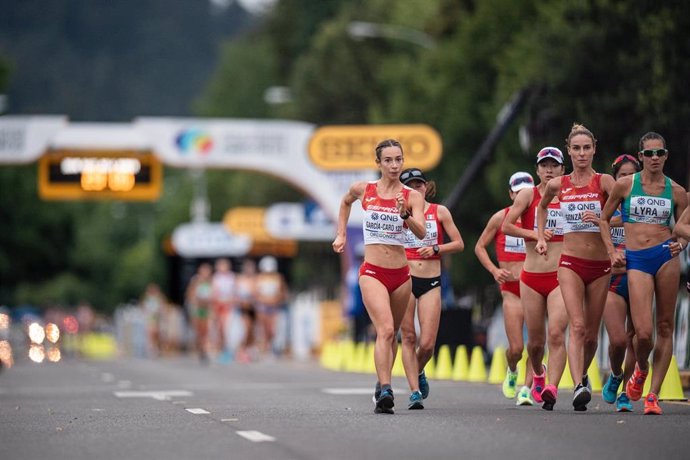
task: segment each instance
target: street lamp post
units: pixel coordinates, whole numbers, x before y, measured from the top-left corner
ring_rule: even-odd
[[[431,50],[436,48],[436,42],[432,37],[421,31],[411,28],[402,26],[387,24],[382,24],[360,21],[353,21],[348,24],[347,31],[350,37],[356,40],[361,40],[367,38],[376,38],[380,37],[400,40],[408,42]]]

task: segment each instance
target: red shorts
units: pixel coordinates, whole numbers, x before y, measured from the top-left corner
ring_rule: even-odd
[[[387,289],[390,294],[410,279],[410,271],[408,265],[398,268],[393,269],[380,267],[369,263],[365,261],[361,266],[359,270],[359,276],[369,276],[381,282]]]
[[[500,288],[500,291],[505,292],[509,292],[515,295],[519,298],[520,296],[520,287],[518,279],[513,281],[509,281],[502,283],[499,284]]]
[[[538,293],[546,299],[550,293],[559,286],[559,284],[556,271],[540,273],[536,272],[527,272],[523,269],[520,274],[520,281]]]
[[[611,265],[610,260],[590,260],[562,254],[559,263],[559,268],[566,268],[571,270],[577,274],[582,280],[586,286],[601,277],[611,274]]]
[[[215,313],[218,317],[223,317],[227,316],[230,312],[232,308],[232,304],[231,303],[221,302],[216,302],[213,304],[213,308]]]

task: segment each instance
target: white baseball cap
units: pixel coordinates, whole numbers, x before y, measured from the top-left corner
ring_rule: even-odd
[[[564,158],[563,154],[559,148],[553,147],[543,147],[538,153],[536,159],[537,164],[544,160],[548,158],[554,159],[558,163],[562,165],[564,162]]]
[[[532,176],[526,172],[520,171],[515,173],[510,177],[509,182],[510,190],[513,192],[517,192],[522,189],[534,186],[534,181]]]

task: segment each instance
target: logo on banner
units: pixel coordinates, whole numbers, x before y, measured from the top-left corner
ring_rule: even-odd
[[[213,138],[206,132],[197,128],[188,128],[179,133],[176,137],[175,143],[181,153],[188,154],[207,155],[213,147]]]

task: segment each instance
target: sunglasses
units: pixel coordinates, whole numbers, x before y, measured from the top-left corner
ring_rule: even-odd
[[[667,155],[668,151],[667,149],[663,148],[659,149],[648,149],[640,151],[641,154],[645,157],[650,158],[656,155],[657,157],[661,158]]]
[[[419,170],[410,170],[412,171],[407,171],[401,174],[400,179],[400,181],[406,181],[411,178],[423,178],[423,173]]]
[[[532,179],[528,177],[519,177],[509,184],[511,188],[521,184],[525,184],[525,183],[529,184],[533,184],[534,183]]]
[[[612,167],[616,167],[619,164],[624,161],[628,161],[633,163],[634,165],[639,166],[639,162],[638,159],[628,154],[623,154],[616,157],[612,164]]]

